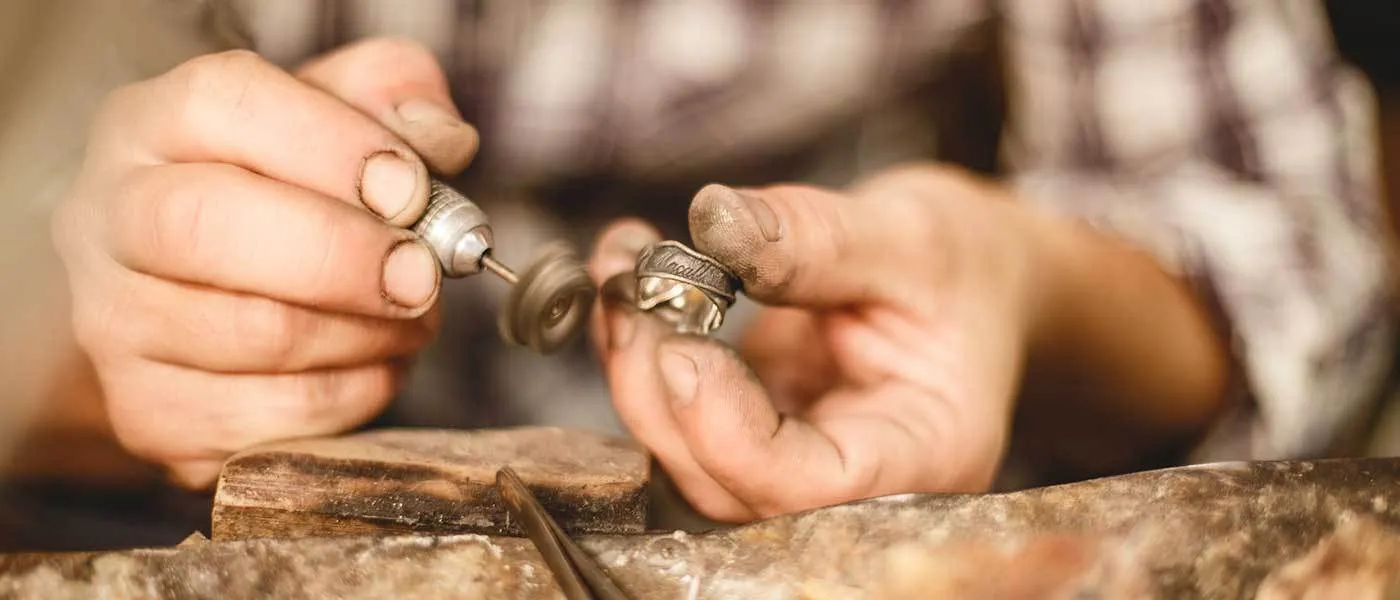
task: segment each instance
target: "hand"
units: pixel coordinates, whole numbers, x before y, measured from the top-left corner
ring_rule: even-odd
[[[1067,435],[1071,428],[1047,432],[1047,437],[1075,445],[1078,438],[1131,441],[1137,446],[1101,445],[1090,455],[1134,456],[1133,451],[1154,450],[1201,429],[1223,398],[1224,354],[1196,301],[1148,256],[1065,220],[1035,213],[999,187],[955,170],[913,166],[886,172],[843,192],[796,185],[737,191],[714,185],[701,190],[690,206],[690,228],[695,248],[730,267],[742,279],[745,295],[765,305],[734,352],[712,339],[674,334],[663,321],[632,309],[630,272],[641,248],[657,239],[654,230],[636,221],[617,224],[601,236],[590,269],[603,286],[603,300],[592,325],[619,414],[628,428],[650,449],[694,506],[713,519],[741,521],[894,493],[986,491],[1003,459],[1013,415],[1023,404],[1058,414],[1091,433]]]
[[[629,429],[649,447],[694,505],[712,518],[738,521],[898,491],[972,491],[986,488],[1000,459],[1027,326],[1029,261],[1012,220],[997,218],[1010,210],[993,189],[945,172],[895,171],[845,193],[792,185],[740,191],[709,185],[694,198],[689,223],[696,248],[729,266],[742,278],[746,296],[766,304],[736,355],[715,341],[670,333],[661,321],[632,311],[616,292],[642,246],[656,240],[655,233],[639,223],[621,223],[602,235],[592,266],[596,278],[610,279],[595,328],[619,413]],[[967,196],[994,197],[984,202],[965,200]]]
[[[83,172],[53,220],[53,236],[68,271],[76,336],[97,370],[113,430],[128,450],[167,468],[178,483],[205,488],[216,478],[223,459],[246,446],[281,438],[338,432],[361,424],[380,412],[397,387],[408,359],[435,335],[439,269],[429,249],[404,227],[417,220],[426,204],[429,169],[448,174],[465,168],[478,139],[452,106],[443,75],[429,51],[401,41],[375,40],[344,48],[290,75],[249,52],[238,51],[195,58],[164,75],[120,89],[109,97],[94,124]]]

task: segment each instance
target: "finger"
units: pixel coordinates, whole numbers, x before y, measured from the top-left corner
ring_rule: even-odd
[[[784,307],[763,307],[753,321],[744,331],[738,347],[741,355],[769,393],[777,411],[790,414],[799,413],[806,405],[831,389],[837,383],[840,371],[821,330],[822,320],[819,315],[807,310]]]
[[[292,373],[378,363],[414,354],[433,339],[438,314],[436,310],[414,320],[385,319],[317,310],[261,297],[166,281],[127,271],[129,293],[124,316],[110,325],[109,334],[137,355],[158,362],[205,371],[231,374]]]
[[[402,367],[392,362],[308,373],[277,375],[221,375],[147,362],[100,370],[114,430],[124,445],[138,456],[166,465],[219,461],[244,448],[274,440],[339,433],[367,422],[384,409],[401,381]],[[212,477],[197,477],[197,469],[186,468],[182,478],[190,487],[203,487],[212,482]]]
[[[233,51],[196,58],[157,78],[120,89],[110,97],[99,119],[94,144],[98,155],[129,156],[136,152],[143,163],[176,162],[227,163],[358,206],[364,206],[394,225],[405,226],[417,221],[426,205],[429,185],[427,167],[402,140],[361,112],[330,95],[300,81],[249,51]]]
[[[612,393],[613,404],[625,426],[657,459],[692,505],[708,517],[722,521],[739,522],[751,519],[756,515],[707,474],[694,459],[680,434],[677,422],[664,402],[665,394],[656,367],[655,352],[658,342],[669,333],[664,322],[639,312],[626,300],[617,296],[632,287],[625,282],[632,277],[625,271],[603,285],[600,320],[607,326],[606,346],[602,351],[604,368]]]
[[[690,231],[697,249],[731,268],[742,280],[745,294],[759,300],[777,304],[798,304],[810,307],[837,306],[871,299],[880,295],[890,252],[896,249],[888,227],[879,227],[867,213],[870,208],[852,197],[811,187],[787,186],[738,191],[721,185],[708,185],[695,196],[689,210]]]
[[[475,154],[479,140],[477,131],[463,121],[451,98],[447,79],[432,52],[420,43],[396,38],[375,38],[344,46],[298,69],[298,77],[328,92],[369,115],[409,143],[434,171],[446,175],[455,175],[465,169]]]
[[[634,271],[637,257],[645,247],[662,239],[659,232],[641,220],[627,219],[609,225],[599,236],[589,260],[587,267],[591,278],[600,289],[617,275]],[[604,356],[607,345],[607,330],[602,303],[596,303],[590,318],[590,331],[595,350],[599,356]],[[633,304],[633,300],[614,292],[611,297]],[[624,294],[630,294],[631,290],[626,290]]]
[[[937,431],[930,428],[927,409],[917,405],[928,397],[891,386],[874,397],[849,395],[824,398],[819,412],[809,414],[810,421],[778,414],[763,388],[733,353],[711,340],[675,336],[661,343],[657,356],[671,408],[690,451],[707,473],[762,517],[831,505],[898,491],[916,491],[933,485],[940,461]]]
[[[106,214],[105,236],[111,257],[128,268],[149,275],[231,291],[253,294],[326,311],[390,318],[410,318],[423,314],[437,297],[441,271],[430,249],[409,231],[388,226],[363,211],[310,192],[227,165],[183,164],[144,168],[134,171],[118,193],[122,195]]]
[[[176,485],[182,488],[194,490],[206,489],[212,487],[222,472],[224,460],[197,459],[176,461],[166,466],[167,478]]]
[[[639,253],[649,245],[661,241],[661,235],[653,226],[636,219],[624,219],[609,225],[599,236],[588,266],[590,274],[596,283],[600,285],[618,273],[634,271]]]

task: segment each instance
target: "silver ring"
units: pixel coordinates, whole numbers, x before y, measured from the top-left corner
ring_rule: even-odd
[[[649,246],[639,255],[635,272],[637,284],[637,308],[656,314],[675,325],[678,331],[684,333],[708,334],[722,325],[724,312],[734,304],[741,282],[731,271],[715,260],[675,241],[664,241]]]

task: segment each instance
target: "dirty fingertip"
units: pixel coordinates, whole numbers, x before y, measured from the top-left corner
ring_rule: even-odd
[[[710,184],[701,189],[693,199],[689,212],[689,227],[697,249],[724,262],[743,261],[757,253],[767,244],[782,239],[784,231],[780,218],[759,192],[751,190],[739,190],[719,184]]]
[[[404,137],[435,173],[447,176],[454,176],[466,169],[474,158],[479,148],[479,134],[475,128],[463,121],[454,110],[426,100],[412,98],[395,108],[400,121],[397,133]]]

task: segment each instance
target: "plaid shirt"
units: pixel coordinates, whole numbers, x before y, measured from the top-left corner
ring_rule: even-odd
[[[464,111],[483,131],[483,151],[474,171],[491,173],[499,189],[526,189],[539,182],[588,176],[610,180],[689,181],[779,162],[804,148],[831,147],[798,173],[809,181],[838,183],[896,160],[936,156],[938,132],[926,116],[937,107],[924,91],[960,48],[992,31],[1003,59],[1008,117],[1001,141],[1004,177],[1032,203],[1096,224],[1154,253],[1165,266],[1189,279],[1230,330],[1241,383],[1239,400],[1195,456],[1197,460],[1302,456],[1330,452],[1370,417],[1388,369],[1393,335],[1371,95],[1364,79],[1339,61],[1321,5],[1307,0],[943,0],[791,1],[417,0],[412,12],[382,1],[251,0],[243,5],[260,52],[288,65],[357,37],[388,34],[414,37],[434,49],[449,72]],[[478,347],[460,346],[440,365],[425,364],[421,378],[460,398],[495,390],[526,412],[507,415],[477,405],[467,423],[540,420],[599,426],[592,415],[605,415],[606,392],[589,367],[501,353],[464,386],[446,383]],[[504,208],[503,240],[531,240],[530,232],[563,230],[546,213]]]

